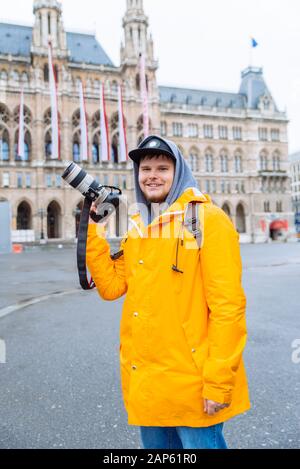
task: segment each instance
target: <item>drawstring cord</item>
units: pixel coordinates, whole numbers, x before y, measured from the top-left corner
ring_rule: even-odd
[[[183,238],[183,226],[184,222],[182,222],[179,233],[179,236],[177,237],[176,252],[176,259],[175,264],[172,265],[172,270],[179,273],[183,274],[184,272],[178,268],[178,262],[179,244],[179,240],[182,247],[184,245]]]

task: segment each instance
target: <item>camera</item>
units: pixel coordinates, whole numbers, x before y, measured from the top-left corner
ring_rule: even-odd
[[[69,185],[76,189],[86,198],[97,206],[96,213],[92,212],[90,214],[91,218],[96,222],[100,221],[112,214],[118,207],[120,203],[120,197],[122,193],[120,189],[112,186],[102,186],[90,175],[76,164],[72,162],[66,169],[63,174],[62,177]],[[110,188],[110,191],[106,190]]]

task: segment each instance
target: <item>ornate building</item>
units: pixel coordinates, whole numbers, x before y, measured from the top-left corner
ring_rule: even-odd
[[[62,239],[75,239],[81,200],[80,194],[68,187],[62,182],[61,175],[68,161],[78,162],[101,183],[115,185],[123,189],[130,202],[134,200],[132,163],[118,163],[118,127],[117,98],[118,84],[122,84],[124,92],[124,108],[129,149],[134,148],[143,137],[142,101],[140,95],[139,55],[142,51],[146,57],[147,81],[151,132],[160,134],[176,142],[189,162],[202,191],[210,194],[214,202],[225,210],[232,219],[240,235],[241,242],[264,242],[276,233],[273,222],[280,219],[288,226],[285,236],[291,239],[294,231],[288,163],[287,118],[285,113],[279,111],[264,79],[262,69],[251,67],[243,71],[239,93],[228,93],[158,86],[156,79],[158,64],[154,56],[152,39],[148,32],[148,19],[144,12],[142,0],[128,0],[123,21],[124,42],[121,46],[121,66],[115,66],[97,41],[94,34],[66,32],[63,24],[61,3],[56,0],[34,0],[35,23],[33,27],[0,23],[0,198],[11,202],[13,236],[15,240]],[[61,136],[61,161],[51,160],[51,120],[47,47],[49,35],[52,39],[55,68],[58,84],[58,101]],[[100,138],[99,90],[100,82],[104,83],[106,96],[112,159],[111,163],[101,163],[99,144]],[[90,152],[89,162],[80,162],[80,141],[78,83],[81,79],[85,86]],[[21,85],[24,89],[25,103],[25,161],[18,161],[16,148],[18,137],[18,117]],[[111,236],[120,235],[127,227],[119,225],[112,219],[109,226]]]
[[[300,239],[300,151],[290,155],[291,180],[292,200],[293,210],[295,214],[295,222],[297,234],[298,239]]]

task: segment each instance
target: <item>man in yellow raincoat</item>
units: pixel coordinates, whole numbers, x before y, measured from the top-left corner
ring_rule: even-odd
[[[130,219],[131,226],[122,241],[119,254],[111,256],[103,225],[89,224],[87,248],[87,264],[101,298],[111,301],[125,295],[120,331],[120,365],[123,397],[129,424],[140,426],[143,446],[151,449],[196,448],[227,448],[222,430],[224,422],[250,408],[247,382],[242,355],[246,343],[245,296],[241,282],[242,269],[238,234],[228,216],[197,189],[197,184],[182,154],[174,143],[157,136],[150,136],[128,155],[134,162],[135,185],[138,210]],[[187,214],[191,206],[196,207],[197,215],[192,222],[194,227],[196,217],[198,225],[196,237]]]

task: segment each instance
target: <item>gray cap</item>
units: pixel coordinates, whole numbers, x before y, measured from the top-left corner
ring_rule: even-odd
[[[141,157],[148,155],[165,155],[171,157],[176,163],[176,158],[171,149],[164,140],[159,137],[155,136],[150,136],[141,142],[137,149],[135,149],[129,152],[129,156],[134,162],[139,163]]]

